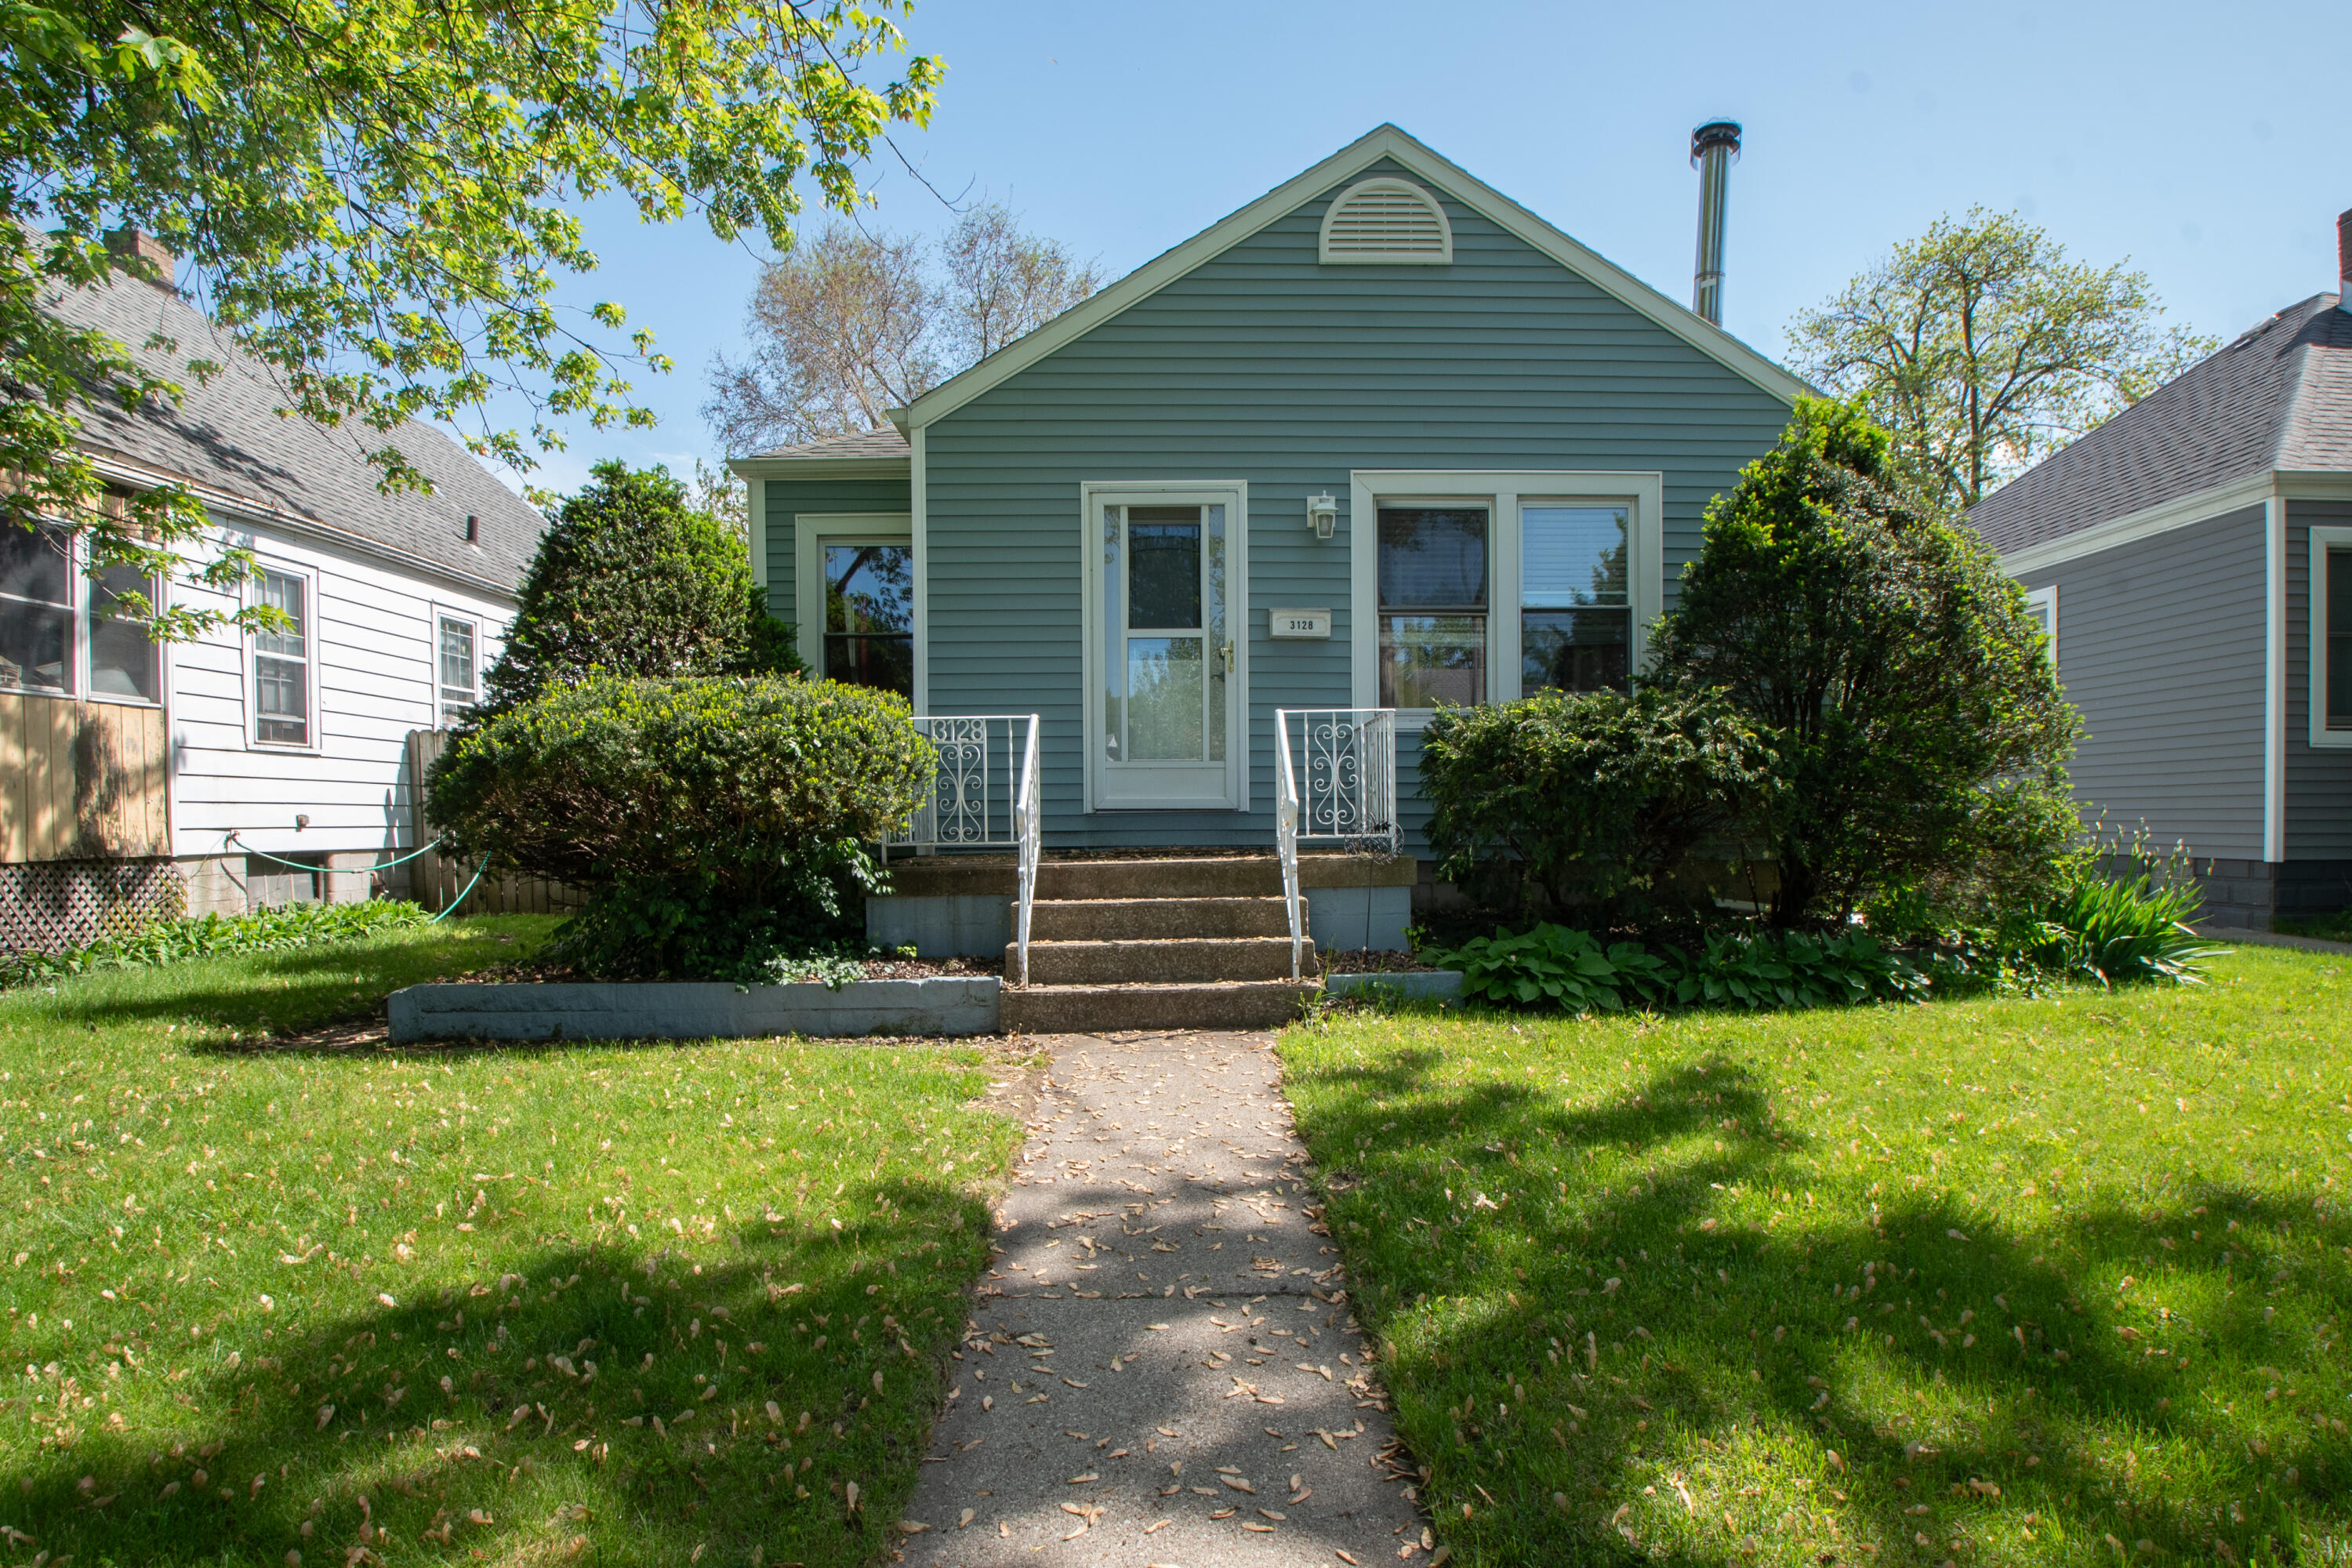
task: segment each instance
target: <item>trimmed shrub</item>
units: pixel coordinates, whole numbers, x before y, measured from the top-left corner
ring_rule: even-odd
[[[536,550],[501,656],[485,676],[483,714],[502,711],[550,689],[576,684],[593,672],[648,678],[792,673],[802,668],[788,628],[769,615],[764,596],[753,583],[746,544],[735,530],[689,505],[684,487],[661,468],[635,471],[617,460],[595,466],[590,484],[562,502]]]
[[[1850,404],[1802,399],[1781,441],[1708,507],[1700,553],[1682,574],[1677,606],[1661,620],[1652,647],[1651,680],[1727,700],[1768,741],[1777,783],[1757,826],[1774,846],[1780,873],[1769,915],[1773,924],[1835,923],[1887,889],[1958,882],[2000,861],[2010,881],[2047,886],[2053,864],[2078,834],[2068,815],[2052,808],[2067,794],[2063,766],[2079,732],[2019,588],[1976,537],[1906,490],[1886,435]]]
[[[898,696],[835,683],[772,679],[632,679],[599,674],[488,718],[452,742],[429,775],[430,815],[449,832],[455,852],[567,883],[589,894],[588,903],[560,932],[554,952],[593,973],[615,977],[764,979],[773,959],[803,956],[856,938],[857,891],[878,886],[867,847],[908,816],[931,778],[935,758]]]
[[[1678,885],[1676,879],[1696,849],[1711,840],[1724,840],[1762,805],[1770,756],[1751,725],[1715,695],[1644,689],[1636,693],[1547,694],[1503,705],[1443,710],[1423,734],[1420,782],[1433,812],[1427,830],[1442,875],[1465,886],[1516,882],[1522,902],[1529,885],[1543,889],[1555,909],[1602,925],[1680,912],[1707,901],[1706,889]]]

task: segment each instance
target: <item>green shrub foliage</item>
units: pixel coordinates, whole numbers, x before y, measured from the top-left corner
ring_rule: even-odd
[[[866,847],[908,816],[931,776],[935,755],[911,724],[903,698],[835,683],[758,677],[651,680],[597,674],[488,718],[452,742],[429,775],[430,814],[450,835],[456,853],[565,882],[588,893],[589,901],[559,938],[557,952],[593,973],[614,977],[761,978],[772,959],[855,938],[856,890],[877,882]]]
[[[485,713],[502,711],[555,688],[577,684],[593,671],[644,678],[785,673],[801,668],[788,628],[773,619],[752,580],[746,544],[733,529],[689,505],[683,486],[661,468],[637,471],[616,460],[595,466],[591,483],[562,502],[535,553],[502,654],[485,678]]]
[[[1752,725],[1716,694],[1644,689],[1636,693],[1547,694],[1507,704],[1442,710],[1424,731],[1420,782],[1433,812],[1427,831],[1443,878],[1487,889],[1507,878],[1541,888],[1555,908],[1597,925],[1651,920],[1677,911],[1709,890],[1677,879],[1696,849],[1710,842],[1727,858],[1737,858],[1736,831],[1763,806],[1770,757]]]
[[[1849,404],[1804,399],[1780,443],[1708,507],[1700,552],[1682,574],[1678,602],[1653,637],[1650,680],[1727,700],[1769,742],[1776,783],[1759,823],[1779,860],[1770,916],[1777,926],[1840,920],[1885,888],[1969,878],[1986,868],[2032,883],[2078,835],[2062,767],[2079,731],[2018,588],[1975,537],[1905,490],[1885,434]]]
[[[1650,947],[1630,940],[1605,944],[1586,931],[1547,922],[1517,934],[1504,931],[1426,957],[1464,973],[1464,996],[1499,1005],[1581,1013],[1683,1007],[1809,1007],[1917,997],[1927,990],[1927,979],[1913,964],[1866,932],[1853,931],[1832,936],[1766,931],[1708,933],[1696,948]]]

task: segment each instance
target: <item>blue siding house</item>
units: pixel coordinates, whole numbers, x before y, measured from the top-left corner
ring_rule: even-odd
[[[1274,847],[1276,710],[1393,710],[1402,848],[1424,853],[1412,773],[1418,727],[1435,705],[1622,682],[1697,542],[1704,507],[1778,437],[1802,383],[1391,125],[1381,127],[896,413],[895,427],[736,460],[752,489],[756,558],[776,615],[796,625],[810,664],[834,676],[901,686],[920,715],[1039,714],[1043,839],[1048,850]]]

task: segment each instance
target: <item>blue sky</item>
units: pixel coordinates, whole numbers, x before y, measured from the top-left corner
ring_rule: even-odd
[[[1386,120],[1392,121],[1674,298],[1688,299],[1697,188],[1685,154],[1690,127],[1717,114],[1743,121],[1748,143],[1731,188],[1726,326],[1777,359],[1789,318],[1937,217],[1978,205],[2022,212],[2084,260],[2130,259],[2147,272],[2174,319],[2224,337],[2336,281],[2334,215],[2352,205],[2352,144],[2344,134],[2341,4],[1931,5],[1412,6],[1388,4],[1055,4],[926,0],[905,21],[913,47],[950,65],[933,126],[897,136],[933,187],[995,197],[1118,277]],[[563,289],[570,301],[618,299],[678,363],[672,375],[639,377],[637,395],[662,421],[652,431],[575,431],[534,479],[567,489],[602,456],[689,466],[718,455],[698,413],[711,352],[734,345],[761,257],[691,224],[648,229],[601,205],[587,215],[603,270]],[[879,205],[864,221],[897,231],[938,231],[953,214],[887,155],[870,171]]]

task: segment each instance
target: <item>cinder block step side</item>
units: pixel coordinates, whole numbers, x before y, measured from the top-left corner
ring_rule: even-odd
[[[1281,982],[1114,985],[1036,985],[1004,988],[1000,998],[1001,1026],[1009,1032],[1039,1034],[1096,1033],[1117,1030],[1198,1028],[1226,1029],[1277,1027],[1297,1018],[1321,988],[1318,982]]]
[[[1270,937],[1111,941],[1031,941],[1027,976],[1031,984],[1099,984],[1290,980],[1292,948],[1286,936]],[[1318,973],[1312,940],[1302,943],[1300,974],[1311,978]],[[1018,974],[1018,947],[1009,943],[1004,951],[1007,978]]]
[[[1288,936],[1288,925],[1283,899],[1277,898],[1157,898],[1039,900],[1034,904],[1030,934],[1033,941],[1100,941]]]
[[[1281,881],[1279,861],[1271,856],[1152,859],[1048,860],[1039,866],[1036,897],[1059,900],[1183,897],[1187,898],[1280,896]]]

